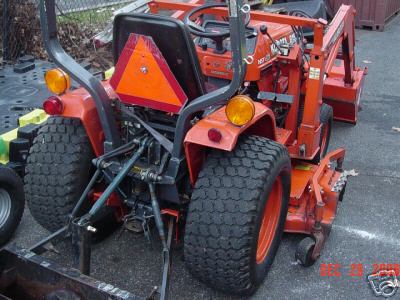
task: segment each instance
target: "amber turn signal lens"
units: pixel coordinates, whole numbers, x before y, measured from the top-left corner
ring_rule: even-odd
[[[52,69],[46,72],[44,78],[45,76],[45,81],[46,85],[51,92],[55,94],[59,95],[63,93],[70,88],[71,82],[69,75],[60,69],[58,68],[56,69]]]
[[[253,119],[255,112],[255,106],[253,102],[250,97],[243,95],[238,95],[230,99],[226,107],[225,112],[228,119],[232,124],[239,126],[245,125]]]

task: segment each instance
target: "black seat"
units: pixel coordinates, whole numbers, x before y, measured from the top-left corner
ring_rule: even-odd
[[[114,21],[113,46],[114,60],[116,64],[130,34],[134,33],[152,37],[152,38],[164,57],[177,80],[188,97],[189,101],[194,99],[204,94],[205,92],[204,80],[193,41],[189,32],[185,25],[179,20],[164,16],[134,13],[120,14],[116,16]]]
[[[297,1],[284,3],[280,3],[274,4],[265,8],[267,10],[275,10],[302,17],[310,17],[314,19],[318,19],[321,18],[326,20],[328,16],[327,7],[324,0],[308,0],[306,1]],[[313,39],[313,30],[309,28],[303,28],[304,36],[308,39],[312,41]]]
[[[324,0],[308,0],[306,1],[293,1],[285,3],[280,3],[269,6],[266,8],[276,9],[281,8],[285,10],[289,13],[293,13],[300,12],[300,17],[302,11],[308,16],[312,18],[316,19],[320,18],[327,19],[327,15],[326,6]]]

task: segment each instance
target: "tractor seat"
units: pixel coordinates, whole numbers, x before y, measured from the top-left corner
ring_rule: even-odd
[[[204,80],[193,41],[189,32],[185,25],[179,20],[165,16],[136,13],[129,13],[127,14],[120,14],[116,16],[114,21],[113,44],[114,62],[116,64],[123,49],[131,33],[133,33],[151,37],[158,48],[161,52],[171,71],[187,96],[190,101],[204,94],[205,90]]]
[[[308,0],[306,1],[298,1],[283,3],[274,4],[270,6],[266,6],[264,10],[266,11],[273,12],[292,14],[303,17],[307,16],[312,18],[317,19],[321,18],[326,20],[328,15],[327,8],[326,4],[325,4],[324,0]],[[309,41],[313,41],[313,30],[309,28],[304,28],[304,35]]]
[[[320,18],[327,19],[327,13],[326,6],[324,0],[308,0],[304,1],[283,3],[274,4],[266,7],[266,10],[271,9],[281,9],[289,14],[299,12],[303,12],[310,17],[316,19]]]

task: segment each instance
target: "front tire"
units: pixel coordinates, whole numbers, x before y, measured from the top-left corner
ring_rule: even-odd
[[[321,107],[320,114],[320,123],[322,124],[320,142],[320,149],[313,160],[312,159],[312,163],[317,164],[319,164],[322,159],[326,156],[329,146],[332,131],[333,121],[333,108],[329,105],[323,103]]]
[[[37,136],[34,141],[27,160],[25,180],[25,191],[28,204],[31,214],[37,222],[49,231],[55,231],[66,224],[68,215],[72,210],[82,193],[88,182],[91,171],[91,161],[94,156],[91,145],[85,130],[80,120],[60,117],[51,117],[47,121],[40,129]]]
[[[0,246],[2,246],[8,242],[17,228],[21,220],[24,211],[25,201],[23,190],[23,183],[18,174],[11,169],[6,167],[0,167]]]
[[[184,248],[184,254],[186,265],[190,272],[204,282],[213,287],[228,293],[241,294],[252,294],[265,277],[273,261],[281,240],[287,213],[290,191],[290,158],[285,147],[275,142],[262,137],[250,136],[241,137],[234,151],[230,152],[218,151],[211,151],[203,169],[200,173],[190,203],[185,231]]]

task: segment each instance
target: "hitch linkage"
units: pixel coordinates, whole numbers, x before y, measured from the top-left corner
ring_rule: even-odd
[[[80,272],[85,275],[90,275],[92,236],[97,230],[93,225],[102,216],[106,202],[110,195],[117,190],[122,196],[126,198],[126,196],[119,186],[123,179],[128,175],[147,183],[149,189],[151,202],[151,209],[162,244],[162,256],[163,260],[162,277],[162,282],[160,287],[153,291],[153,298],[155,290],[160,295],[160,299],[168,299],[169,278],[171,266],[171,247],[175,223],[174,216],[170,216],[168,223],[168,231],[166,235],[158,198],[156,194],[156,184],[162,180],[161,171],[162,167],[156,172],[149,170],[143,170],[139,173],[132,173],[131,171],[136,163],[153,139],[150,137],[146,137],[140,140],[135,140],[111,151],[93,160],[96,170],[71,213],[69,217],[67,225],[57,231],[33,246],[29,250],[38,254],[45,252],[46,250],[45,246],[56,239],[59,239],[71,236],[73,244],[77,246],[76,251]],[[78,216],[88,196],[88,195],[98,181],[101,176],[110,183],[105,190],[93,205],[89,212],[82,216]],[[112,164],[109,159],[133,150],[138,147],[116,175],[112,174],[109,169]]]

